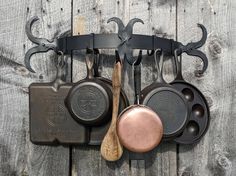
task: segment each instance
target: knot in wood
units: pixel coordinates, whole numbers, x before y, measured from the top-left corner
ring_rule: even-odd
[[[25,76],[29,74],[28,68],[27,70],[24,66],[18,66],[13,68],[15,69],[15,70],[18,75],[20,75]]]
[[[230,171],[232,167],[232,164],[230,160],[223,154],[218,154],[216,157],[216,161],[219,167],[224,170],[226,171]]]
[[[220,56],[222,52],[222,41],[221,41],[217,38],[214,37],[209,43],[208,47],[209,49],[210,55],[211,55],[213,59],[217,59],[221,57]]]

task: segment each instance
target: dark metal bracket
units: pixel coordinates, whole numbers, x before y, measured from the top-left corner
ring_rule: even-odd
[[[35,37],[32,33],[32,30],[31,30],[33,23],[39,20],[39,18],[37,17],[33,17],[27,22],[25,28],[28,39],[32,42],[38,45],[28,50],[25,55],[25,65],[28,70],[32,72],[35,72],[32,68],[30,64],[30,59],[32,55],[38,53],[42,52],[46,52],[50,50],[55,50],[53,51],[57,52],[56,41],[57,40],[47,40],[49,39]]]
[[[185,45],[172,39],[161,38],[154,35],[152,36],[145,35],[133,34],[133,28],[134,24],[138,22],[143,23],[142,19],[135,18],[130,20],[126,27],[119,18],[115,17],[109,19],[108,23],[112,21],[116,22],[118,26],[118,33],[104,34],[94,34],[60,37],[54,40],[50,40],[43,38],[38,38],[32,35],[31,28],[34,22],[38,21],[38,17],[33,17],[27,22],[26,27],[26,33],[30,41],[38,45],[28,50],[25,56],[25,64],[29,71],[34,72],[30,64],[30,59],[33,54],[41,52],[46,52],[52,50],[57,53],[60,51],[66,55],[71,54],[73,50],[78,50],[90,48],[91,49],[117,49],[121,59],[125,59],[130,64],[134,64],[134,58],[132,57],[133,49],[138,49],[150,51],[151,50],[161,49],[165,55],[175,56],[174,55],[176,49],[179,56],[183,53],[193,56],[199,57],[203,62],[203,66],[202,70],[198,70],[200,74],[204,73],[207,68],[208,64],[208,60],[205,54],[197,49],[205,44],[207,37],[207,30],[202,24],[198,24],[202,31],[202,38],[197,42],[192,42]]]

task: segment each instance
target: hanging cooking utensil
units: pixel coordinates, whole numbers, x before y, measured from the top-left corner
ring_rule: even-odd
[[[189,83],[184,80],[182,74],[182,56],[178,57],[177,53],[177,49],[175,52],[175,62],[176,72],[177,72],[175,80],[171,83],[170,84],[175,87],[174,88],[182,93],[187,101],[188,104],[191,110],[191,114],[186,127],[182,134],[179,135],[174,141],[181,144],[191,144],[199,141],[206,132],[208,128],[209,124],[209,116],[210,114],[208,105],[206,100],[204,96],[196,87]]]
[[[163,53],[161,53],[159,60],[157,64],[157,52],[161,52],[161,50],[157,49],[154,54],[154,58],[156,63],[157,74],[157,78],[155,82],[145,88],[141,91],[141,103],[149,107],[157,113],[160,117],[163,124],[164,131],[163,134],[163,139],[168,140],[170,140],[176,137],[184,130],[189,118],[189,110],[187,102],[184,96],[172,86],[166,83],[162,76],[163,64]]]
[[[123,148],[121,144],[120,143],[119,138],[118,138],[116,129],[118,113],[120,96],[121,82],[121,61],[119,57],[119,55],[116,50],[116,59],[117,59],[115,64],[112,76],[112,83],[113,97],[113,101],[112,120],[110,126],[102,142],[100,150],[103,158],[108,161],[115,161],[121,158],[121,157],[123,153]]]
[[[74,84],[69,93],[66,100],[66,104],[70,112],[75,120],[82,124],[87,125],[93,126],[100,125],[106,123],[110,119],[112,102],[111,97],[112,97],[112,93],[109,87],[102,81],[98,79],[93,77],[93,66],[94,62],[93,51],[87,48],[86,60],[87,72],[87,77],[79,82]]]
[[[100,61],[101,63],[100,55],[98,50],[95,50],[95,56],[94,73],[94,77],[95,77],[107,84],[110,89],[112,90],[112,81],[109,79],[101,76],[101,70],[99,68],[101,65]],[[128,98],[125,93],[123,89],[121,87],[120,93],[120,97],[119,112],[120,112],[124,109],[129,106],[129,102]],[[116,57],[119,57],[117,52]]]
[[[65,68],[66,64],[65,62],[63,53],[59,52],[57,68],[57,75],[54,81],[49,83],[32,83],[29,87],[29,103],[30,133],[30,139],[33,143],[40,144],[83,144],[87,143],[89,139],[89,135],[88,131],[85,126],[84,126],[73,119],[67,109],[64,103],[64,100],[72,86],[71,83],[66,83],[63,79],[65,75]]]
[[[89,145],[100,145],[108,129],[109,129],[110,123],[106,123],[104,124],[99,126],[95,126],[91,127],[90,134],[90,138]],[[112,92],[112,81],[106,78],[101,76],[101,60],[99,52],[100,51],[95,49],[94,52],[94,77],[95,77],[107,84],[107,85],[111,90]],[[123,89],[121,87],[120,96],[119,109],[119,113],[128,106],[129,106],[129,102],[127,97]]]
[[[117,133],[119,137],[120,141],[124,147],[131,151],[136,152],[146,152],[151,150],[157,146],[160,142],[162,138],[163,130],[162,122],[157,114],[150,108],[144,105],[139,105],[139,99],[141,87],[141,68],[140,64],[142,57],[142,51],[140,51],[137,61],[134,64],[134,83],[135,95],[136,101],[135,99],[135,104],[130,106],[120,113],[117,124]]]

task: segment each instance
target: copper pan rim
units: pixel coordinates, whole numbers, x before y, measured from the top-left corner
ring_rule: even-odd
[[[117,123],[117,133],[121,143],[124,147],[131,151],[135,152],[142,153],[150,151],[156,147],[161,141],[163,136],[163,126],[159,116],[150,108],[144,105],[131,105],[120,113]]]

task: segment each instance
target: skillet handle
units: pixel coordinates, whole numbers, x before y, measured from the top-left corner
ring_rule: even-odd
[[[94,77],[93,71],[94,63],[94,55],[93,50],[89,49],[87,49],[86,54],[86,59],[85,57],[86,62],[87,74],[87,78],[89,79],[93,79]]]
[[[139,104],[140,95],[141,89],[141,65],[140,65],[142,58],[142,50],[140,50],[138,57],[138,58],[133,65],[134,66],[133,70],[134,68],[134,82],[135,98],[135,104]]]

